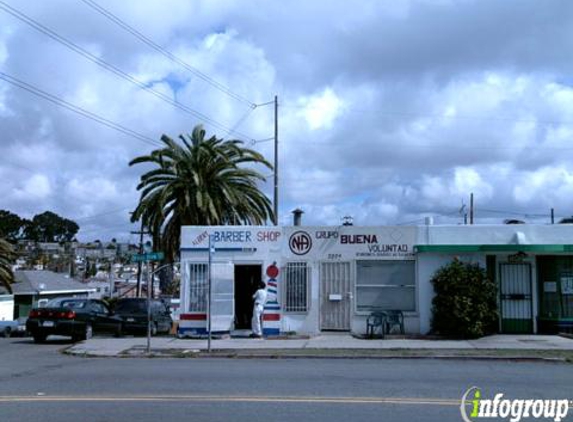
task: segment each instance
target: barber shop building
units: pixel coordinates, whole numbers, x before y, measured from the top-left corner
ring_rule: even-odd
[[[204,334],[208,326],[208,286],[211,279],[211,331],[215,333],[231,333],[250,329],[253,307],[252,296],[261,280],[266,283],[268,295],[264,313],[264,333],[269,336],[283,333],[316,334],[327,331],[335,331],[362,334],[366,332],[366,319],[373,310],[391,310],[403,312],[405,333],[426,334],[430,329],[433,289],[430,280],[438,269],[455,259],[480,264],[497,283],[500,318],[499,333],[544,333],[573,332],[573,225],[456,225],[442,226],[428,224],[423,226],[377,226],[369,227],[349,226],[309,227],[305,226],[265,227],[243,226],[183,227],[181,245],[181,310],[179,336]]]

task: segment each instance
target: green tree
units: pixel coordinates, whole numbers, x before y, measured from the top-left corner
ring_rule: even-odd
[[[434,275],[431,281],[433,285],[435,294],[432,304],[432,331],[442,335],[458,338],[476,338],[496,331],[498,322],[497,301],[497,290],[495,282],[487,277],[486,271],[477,264],[463,263],[457,259],[449,264],[439,269]]]
[[[137,189],[141,192],[139,203],[132,215],[132,222],[141,220],[146,228],[152,232],[155,244],[164,250],[170,262],[178,255],[181,225],[263,224],[274,217],[270,201],[260,190],[257,183],[266,179],[252,167],[258,164],[272,170],[272,165],[259,153],[243,146],[241,141],[219,139],[214,136],[207,139],[205,130],[200,124],[193,129],[191,136],[179,136],[180,143],[163,134],[161,139],[164,144],[162,148],[154,150],[148,155],[138,157],[130,162],[130,166],[138,164],[150,164],[154,167],[142,175]]]
[[[5,210],[0,210],[0,237],[6,239],[11,240],[15,240],[19,239],[22,233],[25,220],[24,220],[17,215],[9,211]]]
[[[39,242],[68,242],[72,240],[79,230],[79,226],[73,221],[62,217],[50,211],[47,211],[41,214],[35,215],[31,221],[27,222],[24,232],[25,236],[27,239]]]
[[[10,293],[12,292],[11,285],[14,281],[14,277],[11,264],[15,257],[15,254],[12,246],[9,242],[4,239],[0,239],[0,285],[4,286]]]

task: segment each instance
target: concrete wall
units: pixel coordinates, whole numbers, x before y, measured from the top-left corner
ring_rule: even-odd
[[[0,321],[10,320],[14,320],[14,297],[11,295],[0,295]]]
[[[537,225],[524,224],[522,225],[482,225],[432,226],[420,227],[421,233],[425,232],[423,244],[430,245],[477,245],[481,244],[485,245],[530,244],[547,245],[556,244],[573,244],[573,224]]]
[[[282,273],[278,278],[278,302],[281,306],[280,315],[280,330],[315,334],[320,331],[320,267],[322,262],[350,262],[355,276],[356,260],[414,260],[414,246],[418,241],[416,227],[364,227],[352,226],[330,227],[236,227],[183,227],[182,232],[181,252],[182,270],[182,287],[181,304],[183,313],[189,310],[188,296],[189,287],[187,266],[191,263],[205,263],[208,259],[208,240],[209,234],[213,236],[216,260],[231,262],[235,264],[261,264],[264,271],[275,262],[281,268],[288,262],[305,261],[310,269],[310,305],[307,313],[286,313],[282,307]],[[365,333],[367,314],[356,314],[354,301],[351,312],[351,328],[353,332]],[[418,312],[407,314],[405,322],[406,329],[411,332],[419,332]],[[202,323],[192,322],[188,326],[197,326]],[[355,288],[353,279],[352,294],[356,296]],[[188,324],[182,320],[183,327]]]
[[[422,254],[418,254],[416,266],[417,270],[417,292],[419,316],[419,333],[424,334],[429,333],[431,326],[431,310],[433,297],[435,296],[431,280],[436,271],[448,264],[455,258],[468,263],[477,263],[485,269],[486,264],[484,255],[478,254],[455,254],[457,255],[443,254],[426,253]]]

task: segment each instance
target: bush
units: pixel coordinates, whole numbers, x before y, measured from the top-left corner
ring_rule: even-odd
[[[486,271],[477,264],[468,264],[455,260],[453,262],[439,269],[434,275],[431,281],[434,287],[435,296],[432,302],[432,332],[442,335],[457,338],[476,338],[498,331],[497,290],[495,282],[487,277]]]

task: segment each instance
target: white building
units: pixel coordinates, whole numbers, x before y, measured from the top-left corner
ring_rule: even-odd
[[[331,227],[257,227],[247,226],[183,227],[181,246],[181,309],[179,335],[204,333],[207,325],[207,291],[209,268],[209,238],[214,248],[211,270],[212,288],[211,327],[213,332],[228,332],[238,329],[249,329],[252,312],[252,294],[261,278],[268,284],[269,298],[265,307],[264,330],[267,335],[289,332],[314,334],[329,330],[365,333],[366,318],[374,308],[403,311],[406,333],[429,333],[433,292],[430,281],[436,270],[455,259],[481,264],[499,285],[500,332],[550,332],[571,330],[573,326],[573,225],[553,225],[437,226],[424,226],[370,227],[347,226]]]

